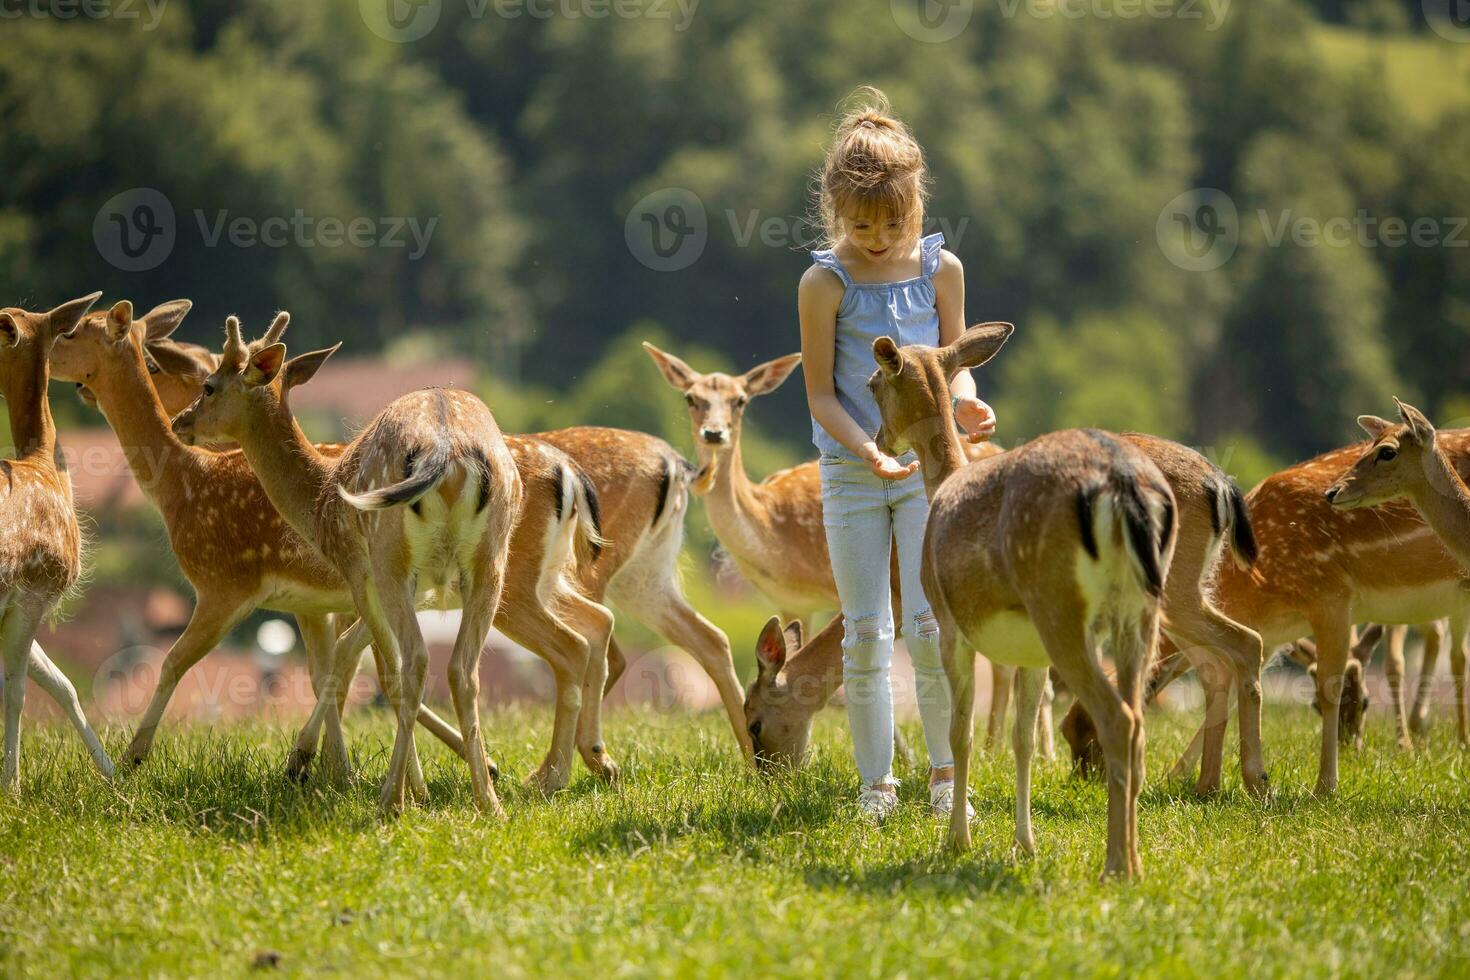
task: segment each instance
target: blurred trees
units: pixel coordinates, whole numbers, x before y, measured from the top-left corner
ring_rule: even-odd
[[[966,265],[970,319],[1013,319],[1021,331],[982,379],[1010,440],[1079,422],[1151,430],[1213,447],[1238,441],[1253,470],[1354,439],[1353,415],[1390,411],[1389,394],[1417,397],[1432,414],[1465,405],[1470,380],[1470,250],[1443,240],[1470,209],[1470,101],[1409,112],[1375,63],[1328,54],[1317,43],[1326,21],[1396,39],[1383,59],[1456,45],[1424,28],[1420,4],[1383,0],[1236,0],[1215,24],[1209,3],[1175,4],[1205,17],[1065,17],[1044,1],[976,5],[966,30],[944,43],[925,43],[900,30],[889,2],[697,4],[686,24],[678,4],[638,5],[668,16],[569,16],[558,6],[443,1],[436,28],[412,43],[389,43],[365,28],[357,0],[173,0],[152,32],[135,22],[29,17],[0,21],[12,55],[0,68],[0,271],[11,284],[5,302],[49,303],[93,287],[146,304],[185,294],[199,305],[184,332],[211,342],[227,312],[260,326],[275,308],[292,309],[296,344],[342,340],[367,349],[425,330],[487,365],[486,389],[510,429],[590,422],[647,427],[692,452],[678,398],[664,389],[636,342],[653,336],[701,366],[740,370],[798,347],[794,292],[814,237],[807,189],[841,98],[862,82],[882,86],[928,150],[934,179],[931,219]],[[259,222],[300,212],[310,218],[435,220],[424,256],[380,241],[332,246],[317,238],[276,247],[207,240],[220,215]],[[156,268],[131,273],[106,262],[92,235],[99,210],[113,196],[138,187],[160,190],[176,210],[177,244]],[[1219,267],[1192,272],[1172,264],[1156,238],[1165,205],[1192,188],[1220,189],[1237,208],[1236,253]],[[668,272],[648,267],[627,240],[643,229],[635,204],[666,187],[692,191],[704,214],[679,216],[704,238],[697,257]],[[752,471],[810,456],[802,386],[798,379],[752,407]],[[1303,243],[1297,227],[1358,217],[1440,222],[1438,244]]]

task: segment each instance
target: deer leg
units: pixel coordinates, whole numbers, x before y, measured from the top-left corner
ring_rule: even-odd
[[[352,590],[355,607],[370,633],[383,670],[384,689],[398,722],[387,774],[380,794],[379,807],[385,816],[400,813],[406,803],[405,792],[409,769],[416,763],[416,753],[410,752],[413,736],[412,728],[419,702],[413,697],[422,693],[412,683],[413,665],[404,661],[395,627],[413,616],[413,595],[383,595],[372,572],[344,569],[344,576]],[[410,586],[398,591],[412,591]],[[403,607],[408,607],[405,617]]]
[[[1409,720],[1409,730],[1415,736],[1421,737],[1427,734],[1429,726],[1429,715],[1434,677],[1441,646],[1445,640],[1446,622],[1442,620],[1426,625],[1423,633],[1424,649],[1421,662],[1415,701]]]
[[[1322,715],[1322,742],[1318,778],[1314,792],[1320,796],[1331,796],[1338,786],[1338,749],[1339,705],[1351,642],[1351,630],[1347,609],[1335,609],[1332,615],[1326,615],[1312,622],[1317,648],[1317,664],[1316,681],[1318,705]]]
[[[340,637],[331,637],[332,643],[325,652],[318,651],[317,655],[325,666],[320,669],[320,680],[313,680],[317,701],[307,722],[299,733],[287,763],[287,778],[300,783],[305,780],[317,749],[321,728],[335,705],[340,714],[342,696],[356,674],[361,652],[367,641],[367,629],[360,619],[351,628]],[[345,743],[342,748],[344,756],[342,774],[350,773],[350,759],[346,759]],[[330,620],[326,617],[308,617],[325,626],[330,634]],[[315,637],[313,643],[320,642],[323,638]]]
[[[975,694],[974,667],[975,654],[947,614],[939,614],[942,660],[953,700],[950,728],[950,746],[954,763],[955,803],[951,811],[947,844],[950,850],[957,853],[967,851],[972,843],[967,808],[969,770],[973,747],[973,723]]]
[[[159,679],[135,734],[123,755],[123,765],[139,766],[149,754],[157,729],[167,705],[184,674],[205,655],[212,651],[249,610],[251,606],[234,599],[216,599],[207,594],[200,596],[186,629],[170,649],[161,667]]]
[[[322,741],[329,778],[343,782],[351,772],[351,766],[341,726],[341,709],[352,677],[339,678],[334,654],[336,637],[332,630],[331,616],[298,614],[296,618],[301,631],[318,705],[324,705],[325,734]],[[301,738],[307,736],[304,729],[288,764],[288,772],[303,778],[317,747],[317,729],[310,727],[319,714],[315,709],[307,726],[310,730],[310,742],[303,747]],[[304,747],[307,752],[303,759],[301,754]],[[357,667],[353,664],[353,675]]]
[[[1190,650],[1199,659],[1195,669],[1204,690],[1205,702],[1205,718],[1202,728],[1202,747],[1199,777],[1196,784],[1196,793],[1208,796],[1219,791],[1222,779],[1223,749],[1229,714],[1232,675],[1218,659],[1199,650]]]
[[[995,749],[1003,735],[1016,669],[991,662],[991,695],[988,714],[985,744],[985,750],[987,754]]]
[[[1404,644],[1407,629],[1403,626],[1388,627],[1384,669],[1390,695],[1391,709],[1393,715],[1398,746],[1402,749],[1412,749],[1412,741],[1409,733],[1403,693],[1403,684],[1405,673]]]
[[[1055,690],[1048,670],[1046,674],[1040,701],[1036,727],[1037,736],[1041,746],[1041,755],[1044,762],[1054,762],[1056,757],[1053,722],[1053,708],[1055,697]]]
[[[449,666],[450,688],[465,748],[465,757],[470,773],[472,789],[478,809],[503,819],[505,815],[489,773],[489,764],[484,744],[479,715],[479,667],[480,657],[501,599],[504,576],[504,562],[496,560],[493,535],[486,534],[472,567],[461,568],[461,595],[465,597],[464,607]]]
[[[0,644],[3,648],[4,700],[4,740],[3,759],[0,763],[0,797],[17,794],[19,789],[19,768],[21,745],[20,723],[24,700],[27,665],[34,629],[26,622],[30,618],[18,603],[12,601],[0,617]]]
[[[1031,821],[1031,765],[1035,747],[1037,724],[1045,689],[1049,686],[1046,669],[1018,669],[1014,672],[1016,713],[1012,737],[1016,765],[1015,846],[1029,855],[1035,853],[1035,844]],[[957,806],[962,806],[962,797],[957,797]]]
[[[1221,659],[1231,674],[1226,679],[1226,691],[1221,708],[1228,722],[1230,688],[1232,679],[1239,707],[1240,757],[1243,781],[1249,793],[1260,798],[1269,791],[1269,779],[1266,771],[1261,731],[1263,645],[1259,634],[1227,617],[1207,603],[1202,603],[1192,624],[1198,642]],[[1215,771],[1218,785],[1218,764]]]
[[[114,767],[98,737],[86,718],[74,687],[69,680],[49,659],[39,644],[33,641],[30,648],[28,667],[28,676],[59,705],[86,745],[94,765],[103,776],[110,778],[114,775]]]
[[[552,669],[556,688],[554,720],[550,748],[539,768],[525,779],[526,784],[548,795],[566,787],[569,783],[573,749],[576,739],[579,715],[582,710],[582,688],[589,672],[589,645],[587,640],[550,611],[535,597],[524,598],[519,595],[514,600],[506,602],[503,611],[503,626],[509,634],[519,638],[545,660]]]
[[[1470,622],[1461,617],[1453,617],[1450,624],[1450,671],[1454,682],[1455,698],[1455,711],[1459,744],[1463,747],[1470,747],[1470,730],[1467,730],[1467,721],[1466,684],[1466,652],[1465,648],[1467,628]]]
[[[602,694],[604,698],[608,695],[626,670],[627,664],[627,659],[615,637],[610,636],[608,642],[607,665],[607,675]]]
[[[565,601],[566,614],[573,628],[585,639],[588,649],[588,659],[583,681],[581,707],[576,734],[577,749],[588,769],[601,779],[610,783],[616,782],[619,775],[618,765],[607,752],[601,728],[602,714],[602,694],[608,669],[608,651],[614,625],[613,615],[606,607],[572,592]]]
[[[1119,693],[1132,714],[1130,795],[1127,808],[1127,837],[1129,876],[1141,880],[1143,872],[1138,846],[1137,819],[1138,800],[1146,778],[1145,682],[1158,644],[1159,628],[1159,614],[1157,608],[1149,608],[1134,622],[1122,622],[1114,624],[1112,635],[1113,656],[1118,668],[1117,680]]]

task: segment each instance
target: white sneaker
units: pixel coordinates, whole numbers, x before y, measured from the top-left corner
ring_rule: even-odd
[[[930,797],[931,807],[936,817],[947,819],[951,816],[954,807],[955,783],[953,779],[949,779],[930,784]],[[973,819],[975,813],[967,798],[965,802],[967,819]]]
[[[858,801],[859,812],[866,818],[879,825],[897,808],[898,800],[896,792],[891,786],[865,787],[860,791]]]

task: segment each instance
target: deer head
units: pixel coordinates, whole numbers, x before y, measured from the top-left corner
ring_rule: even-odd
[[[763,363],[740,375],[718,373],[702,374],[695,371],[679,358],[645,342],[643,345],[669,385],[683,394],[688,408],[693,435],[703,465],[727,453],[738,445],[743,412],[751,399],[777,390],[801,361],[801,354],[792,354]]]
[[[7,374],[12,366],[25,357],[48,357],[57,340],[75,330],[82,319],[101,296],[100,291],[71,301],[43,313],[30,312],[17,308],[0,309],[0,363]]]
[[[262,339],[248,346],[241,338],[239,319],[230,316],[226,324],[226,339],[218,366],[204,381],[198,398],[174,419],[173,430],[186,445],[202,442],[237,441],[263,419],[275,413],[288,412],[287,394],[291,388],[310,380],[321,366],[341,345],[286,360],[286,347],[278,341],[289,324],[289,314],[281,312]]]
[[[757,642],[758,675],[748,688],[744,705],[747,728],[753,743],[757,767],[766,770],[779,766],[798,767],[806,754],[814,714],[823,705],[816,698],[792,685],[782,674],[789,656],[794,654],[802,647],[802,629],[798,620],[783,628],[778,617],[772,617],[765,625]]]
[[[952,412],[950,382],[960,371],[984,364],[999,352],[1016,328],[1010,323],[992,322],[973,325],[952,344],[937,349],[911,345],[900,348],[890,337],[880,337],[873,343],[873,355],[878,369],[869,377],[868,386],[879,408],[883,422],[875,440],[881,450],[896,455],[917,448],[925,460],[935,459],[957,434]]]
[[[193,392],[183,404],[197,395],[198,385],[213,367],[213,361],[209,358],[207,369],[194,353],[184,353],[191,345],[181,345],[169,338],[191,309],[192,303],[184,298],[159,305],[141,319],[135,318],[132,304],[125,300],[105,311],[87,314],[73,331],[59,339],[53,351],[52,374],[55,379],[75,383],[83,400],[95,406],[96,398],[91,386],[112,359],[133,355],[134,348],[141,348],[145,363],[161,395],[168,390],[178,407],[184,393]]]
[[[1371,415],[1360,416],[1357,423],[1372,437],[1372,442],[1355,463],[1326,492],[1326,498],[1333,506],[1346,509],[1374,506],[1396,498],[1411,496],[1424,486],[1441,478],[1442,468],[1426,466],[1436,453],[1436,430],[1424,414],[1414,407],[1395,399],[1402,422],[1396,423]]]

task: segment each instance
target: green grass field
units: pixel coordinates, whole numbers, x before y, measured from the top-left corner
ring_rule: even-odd
[[[839,712],[823,714],[810,768],[772,781],[744,773],[718,718],[617,712],[610,720],[607,742],[624,766],[625,784],[609,790],[580,773],[568,791],[548,801],[514,786],[538,759],[550,722],[543,712],[494,715],[487,731],[510,817],[505,825],[475,818],[462,766],[421,736],[432,803],[385,825],[375,813],[377,781],[384,772],[391,725],[383,713],[358,713],[349,730],[361,773],[347,790],[289,785],[279,776],[288,736],[272,727],[165,729],[150,763],[110,786],[89,770],[74,737],[54,727],[28,731],[21,801],[0,801],[0,974],[210,975],[243,973],[273,952],[289,974],[437,974],[456,969],[501,977],[553,974],[708,976],[725,974],[862,976],[1090,974],[1305,976],[1464,975],[1470,970],[1470,762],[1441,721],[1425,750],[1409,757],[1394,749],[1383,716],[1374,715],[1367,749],[1346,753],[1341,792],[1329,802],[1307,795],[1315,770],[1316,718],[1303,709],[1269,710],[1266,737],[1276,798],[1261,805],[1234,788],[1207,801],[1163,775],[1187,735],[1185,716],[1151,716],[1151,778],[1139,815],[1147,879],[1141,884],[1098,883],[1103,854],[1104,790],[1072,781],[1062,762],[1043,766],[1035,786],[1037,857],[1010,858],[1012,771],[1008,757],[982,759],[973,783],[977,848],[957,861],[940,854],[941,829],[923,807],[922,773],[905,773],[900,814],[880,829],[859,822],[850,803],[856,787]],[[127,732],[110,730],[108,748],[118,751]]]

